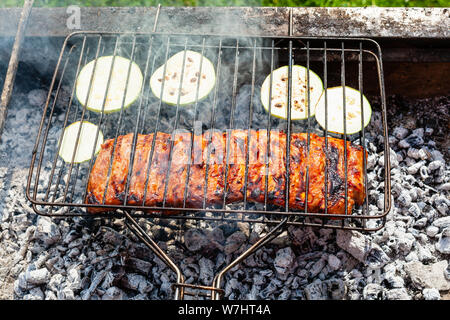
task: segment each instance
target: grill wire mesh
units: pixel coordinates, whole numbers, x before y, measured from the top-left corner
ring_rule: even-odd
[[[287,217],[287,224],[373,231],[384,226],[385,218],[391,207],[390,182],[389,146],[387,139],[386,111],[381,51],[375,40],[348,38],[253,37],[243,36],[168,34],[162,33],[145,34],[78,32],[70,35],[65,40],[49,91],[31,162],[27,188],[27,196],[38,214],[58,217],[93,216],[85,211],[88,206],[109,208],[110,212],[95,215],[99,217],[123,217],[122,211],[126,211],[134,217],[226,221],[256,222],[270,224],[277,224]],[[323,212],[294,211],[289,208],[289,200],[284,208],[276,207],[267,203],[267,187],[264,203],[252,203],[244,196],[244,202],[212,207],[207,205],[204,199],[202,208],[172,207],[165,206],[147,207],[126,204],[120,205],[85,205],[88,179],[96,157],[81,164],[64,162],[58,155],[64,128],[76,121],[88,121],[97,125],[107,140],[113,138],[116,144],[118,135],[164,132],[170,134],[180,130],[192,133],[200,126],[202,131],[235,129],[254,130],[282,130],[290,141],[292,132],[304,132],[308,134],[308,151],[311,133],[326,138],[332,134],[318,125],[313,117],[300,121],[293,121],[288,110],[288,120],[275,118],[265,111],[260,101],[260,88],[266,76],[279,67],[288,65],[291,74],[293,66],[299,64],[313,71],[322,78],[325,90],[334,86],[351,86],[365,95],[365,78],[377,78],[377,97],[381,103],[384,157],[384,208],[377,208],[369,198],[370,190],[367,178],[367,157],[363,151],[365,200],[363,205],[356,207],[345,215],[333,215]],[[123,108],[118,112],[110,114],[91,112],[81,105],[75,96],[76,80],[83,66],[101,56],[121,56],[136,62],[143,72],[143,84],[140,96],[130,108]],[[208,97],[189,106],[169,106],[153,95],[150,88],[149,80],[154,71],[166,62],[169,57],[183,50],[192,50],[200,53],[213,63],[216,73],[216,85]],[[370,155],[366,134],[367,128],[358,133],[350,135],[345,134],[333,136],[364,146]],[[130,159],[135,156],[136,141],[134,137]],[[289,194],[289,174],[286,174],[286,193]],[[289,148],[287,148],[286,165],[289,170]],[[347,159],[344,151],[346,173],[345,182],[347,181]],[[347,183],[345,183],[345,201],[347,207]],[[143,209],[160,211],[156,213],[143,212]],[[177,210],[175,214],[165,215],[170,210]],[[292,84],[289,80],[288,92],[292,92]],[[131,174],[133,161],[131,160],[128,178]],[[50,172],[43,178],[42,171]],[[325,165],[325,180],[328,169]],[[308,170],[305,178],[308,185]],[[247,194],[246,183],[243,195]],[[245,178],[247,183],[248,167]]]

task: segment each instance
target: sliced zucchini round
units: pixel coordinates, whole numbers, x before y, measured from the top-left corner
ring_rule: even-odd
[[[216,79],[215,68],[211,61],[200,53],[189,50],[183,50],[169,58],[166,63],[159,67],[152,75],[150,81],[150,86],[153,93],[157,98],[170,105],[188,105],[201,100],[207,96],[215,86]],[[183,77],[180,91],[180,83],[182,73]],[[161,88],[164,84],[163,90],[161,99]],[[198,89],[198,99],[197,96],[197,87]]]
[[[308,96],[307,92],[308,88],[307,68],[299,65],[292,65],[291,109],[291,120],[300,120],[308,118]],[[272,81],[271,104],[270,111],[273,116],[287,120],[288,115],[287,112],[288,80],[289,66],[284,66],[277,69],[272,72]],[[315,114],[315,107],[323,91],[323,83],[319,76],[309,69],[309,88],[310,92],[309,99],[310,104],[309,113],[310,118]],[[271,75],[269,74],[264,81],[261,88],[261,101],[265,109],[269,112],[270,90],[270,81]]]
[[[96,134],[97,134],[98,126],[88,121],[77,121],[66,127],[64,131],[59,154],[64,161],[70,163],[72,159],[75,150],[74,164],[75,163],[81,163],[91,159],[94,147]],[[100,129],[95,147],[94,156],[98,153],[103,143],[103,134]],[[75,146],[80,127],[81,125],[81,129],[76,150]]]
[[[103,56],[91,61],[83,67],[78,76],[76,83],[76,95],[80,103],[88,109],[95,112],[102,112],[103,102],[105,99],[104,113],[112,113],[122,110],[122,101],[124,109],[128,108],[139,97],[143,82],[143,75],[138,65],[130,60],[126,58],[118,56]],[[94,74],[88,100],[87,98],[90,82],[93,72]],[[107,88],[111,68],[112,70],[109,88]],[[128,71],[131,63],[130,73],[128,77]],[[113,58],[114,60],[114,65],[112,68]],[[97,59],[97,65],[94,64]],[[126,88],[126,97],[124,98]],[[128,78],[128,85],[127,84],[127,76]]]
[[[372,111],[369,101],[364,95],[362,96],[363,114],[361,111],[361,93],[356,89],[346,86],[345,91],[346,118],[345,122],[346,126],[345,134],[353,134],[362,130],[362,113],[364,120],[364,127],[366,127],[370,122]],[[328,131],[341,134],[344,134],[344,114],[343,107],[344,103],[343,99],[344,91],[344,87],[340,86],[327,89],[327,127]],[[323,94],[316,108],[316,113],[315,117],[320,126],[325,129],[325,94]]]

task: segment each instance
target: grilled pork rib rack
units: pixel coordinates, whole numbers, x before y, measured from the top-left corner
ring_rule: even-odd
[[[267,144],[268,130],[230,130],[226,132],[208,131],[201,135],[192,135],[186,132],[171,135],[159,131],[155,137],[153,154],[151,151],[154,134],[138,135],[133,164],[130,168],[130,157],[132,149],[133,134],[118,136],[113,158],[114,139],[107,140],[103,145],[90,174],[86,203],[94,204],[122,205],[126,203],[132,205],[180,207],[202,208],[204,198],[207,205],[244,201],[244,184],[247,183],[246,201],[264,203],[267,195],[267,203],[285,207],[286,193],[286,134],[278,131],[270,131],[270,145]],[[307,202],[307,210],[311,212],[324,212],[327,205],[327,212],[333,214],[345,214],[345,183],[347,183],[347,213],[351,213],[355,204],[362,205],[365,198],[363,176],[363,147],[347,143],[347,182],[345,176],[344,140],[328,137],[327,141],[322,137],[311,133],[309,153],[307,147],[307,133],[293,133],[290,142],[290,178],[289,207],[294,210],[304,210]],[[104,208],[89,207],[88,212],[95,213],[109,210]],[[131,174],[127,194],[126,190],[127,178],[131,169]],[[327,187],[325,189],[325,168],[327,162]],[[112,160],[111,172],[108,179],[108,172]],[[307,167],[309,174],[308,184],[306,179]],[[308,199],[305,198],[307,185],[308,185]],[[266,194],[266,167],[268,173]],[[268,153],[268,166],[264,159]],[[246,174],[246,161],[249,167]],[[207,184],[205,191],[205,179]]]

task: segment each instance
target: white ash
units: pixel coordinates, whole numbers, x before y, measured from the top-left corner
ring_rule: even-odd
[[[226,274],[222,285],[227,299],[443,299],[450,289],[449,260],[450,227],[449,212],[450,167],[446,157],[447,151],[438,140],[444,126],[407,127],[399,124],[390,128],[390,154],[392,182],[393,206],[384,227],[378,231],[370,233],[312,228],[292,227],[278,239],[250,256]],[[74,218],[61,220],[37,216],[26,199],[25,188],[31,154],[41,115],[33,109],[43,105],[43,90],[34,89],[25,93],[18,92],[13,98],[0,146],[0,292],[0,298],[21,299],[67,299],[118,300],[169,299],[173,297],[172,285],[176,280],[175,274],[125,227],[122,221]],[[195,223],[181,234],[167,220],[138,220],[141,225],[175,261],[185,275],[187,283],[209,285],[215,274],[256,241],[269,229],[262,224],[219,224]],[[368,162],[370,209],[378,212],[384,205],[384,189],[383,176],[384,154],[377,126],[381,115],[374,111],[374,123],[366,132],[370,150]],[[41,174],[41,185],[47,186],[52,159],[46,153]],[[59,130],[49,130],[49,141],[57,141]],[[448,99],[444,98],[435,103],[449,107]]]
[[[422,293],[425,300],[440,300],[441,298],[440,291],[435,288],[425,288]]]

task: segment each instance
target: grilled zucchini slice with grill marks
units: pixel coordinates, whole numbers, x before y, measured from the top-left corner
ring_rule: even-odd
[[[288,80],[289,66],[283,66],[273,71],[267,76],[262,85],[261,90],[261,101],[266,111],[269,111],[269,103],[271,103],[270,112],[273,116],[284,119],[288,118],[287,110],[288,98]],[[308,75],[307,68],[299,65],[292,65],[291,110],[291,120],[300,120],[308,118]],[[315,114],[315,107],[323,91],[323,83],[319,76],[309,69],[309,100],[310,104],[309,111],[309,118]],[[270,92],[270,81],[272,81],[272,89]]]
[[[77,121],[66,127],[63,134],[59,154],[64,161],[68,163],[72,162],[72,157],[75,164],[76,163],[81,163],[90,160],[93,154],[95,155],[99,152],[104,139],[103,134],[99,129],[97,125],[87,121]],[[95,142],[95,138],[97,134],[97,130],[99,131],[96,145]],[[73,155],[75,150],[75,156]],[[78,138],[78,144],[77,141],[77,136]]]
[[[338,87],[327,88],[327,115],[325,111],[325,94],[323,94],[318,104],[317,104],[315,117],[320,126],[325,129],[327,127],[328,131],[340,134],[353,134],[362,130],[363,126],[366,127],[370,122],[372,111],[369,101],[363,94],[362,97],[362,110],[361,107],[361,92],[353,88],[346,86],[345,89],[345,104],[346,108],[345,127],[344,131],[344,87],[338,85]],[[325,118],[327,116],[327,126],[326,127]],[[364,120],[364,124],[362,124],[362,120]]]
[[[143,75],[138,65],[134,62],[126,58],[119,56],[104,56],[92,61],[83,67],[78,76],[76,84],[76,95],[80,103],[88,109],[95,112],[99,112],[110,113],[116,112],[122,110],[122,105],[124,110],[134,103],[140,94],[143,82]],[[108,88],[108,79],[112,68],[110,83]],[[103,100],[105,105],[103,110]]]
[[[165,103],[171,105],[188,105],[204,99],[211,91],[214,88],[216,80],[215,68],[211,61],[200,53],[189,50],[183,50],[170,57],[165,64],[161,65],[152,75],[150,81],[150,86],[154,95]],[[161,96],[161,89],[163,91]]]

